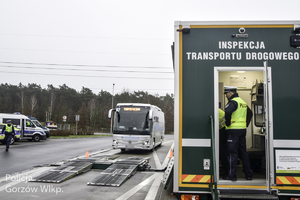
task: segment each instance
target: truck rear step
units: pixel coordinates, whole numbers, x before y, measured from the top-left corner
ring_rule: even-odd
[[[279,199],[278,196],[270,194],[241,194],[229,193],[227,194],[222,194],[218,195],[218,197],[220,200],[231,199],[248,199],[265,200],[277,200]]]

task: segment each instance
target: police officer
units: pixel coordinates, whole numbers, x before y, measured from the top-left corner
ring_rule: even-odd
[[[11,120],[7,120],[7,124],[3,127],[2,132],[2,133],[5,132],[5,137],[6,147],[6,151],[8,151],[9,147],[12,137],[14,137],[15,133],[15,131],[13,125],[11,124]]]
[[[219,154],[221,166],[221,174],[227,173],[228,169],[227,152],[227,136],[225,128],[225,113],[221,108],[221,102],[219,102]]]
[[[30,127],[31,125],[30,121],[26,120],[26,127]]]
[[[227,159],[229,164],[228,175],[221,177],[226,180],[237,181],[236,173],[238,161],[238,156],[242,160],[243,168],[247,180],[252,180],[252,172],[250,168],[250,163],[248,154],[246,151],[246,129],[250,122],[253,115],[252,111],[250,109],[245,102],[245,101],[240,98],[236,92],[237,87],[233,87],[225,86],[225,92],[228,102],[225,108],[225,116],[227,136],[227,150],[228,148]]]

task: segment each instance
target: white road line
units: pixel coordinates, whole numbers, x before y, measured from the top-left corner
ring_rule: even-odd
[[[160,162],[157,154],[156,151],[153,151],[153,157],[155,162],[156,168],[157,169],[162,169],[162,166]]]
[[[146,200],[154,200],[155,198],[160,185],[163,174],[159,173],[161,174],[155,173],[157,174],[154,174],[150,177],[138,185],[133,188],[123,195],[116,200],[124,200],[129,198],[133,195],[143,187],[155,178],[155,179],[152,184],[150,190],[149,190],[145,199]],[[157,155],[156,151],[153,152],[153,157],[156,165],[156,169],[163,169],[167,164],[169,160],[170,151],[173,149],[174,143],[173,143],[167,155],[162,166]],[[172,141],[167,141],[170,142],[174,142]]]
[[[160,175],[159,173],[154,173],[154,174],[142,182],[137,185],[127,192],[115,200],[127,200],[129,198],[142,188],[146,185],[150,183],[153,179],[158,178],[156,177]]]
[[[171,140],[169,141],[164,141],[163,144],[173,142],[175,140]]]
[[[159,174],[153,182],[151,187],[147,194],[146,198],[144,199],[147,200],[155,200],[156,196],[157,193],[160,186],[161,181],[163,176],[163,174]]]
[[[96,152],[90,153],[89,152],[89,157],[92,157],[94,155],[106,152],[113,150],[115,149],[110,148],[108,149],[104,149]],[[85,153],[84,155],[75,157],[70,159],[66,159],[70,161],[71,161],[79,159],[85,158]],[[116,154],[114,153],[121,151],[118,149],[109,154],[105,154],[105,155],[109,155]]]
[[[174,143],[171,145],[171,148],[168,152],[162,165],[155,150],[153,152],[153,157],[156,165],[156,169],[162,169],[166,167],[168,163],[169,159],[168,157],[169,157],[171,149],[173,149]],[[164,142],[166,143],[173,142],[173,139],[172,141]]]

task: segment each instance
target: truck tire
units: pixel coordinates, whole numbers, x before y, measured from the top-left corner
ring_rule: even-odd
[[[32,140],[35,142],[39,142],[41,138],[40,135],[36,134],[32,137]]]

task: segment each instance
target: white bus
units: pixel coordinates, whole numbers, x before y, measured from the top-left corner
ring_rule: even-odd
[[[112,147],[115,149],[121,149],[123,152],[127,149],[136,149],[151,150],[153,151],[156,146],[161,146],[163,142],[165,133],[165,123],[164,114],[161,109],[156,106],[148,104],[134,103],[120,103],[116,105],[116,109],[111,109],[108,114],[108,118],[113,120],[113,138]],[[114,111],[114,118],[112,115]]]

